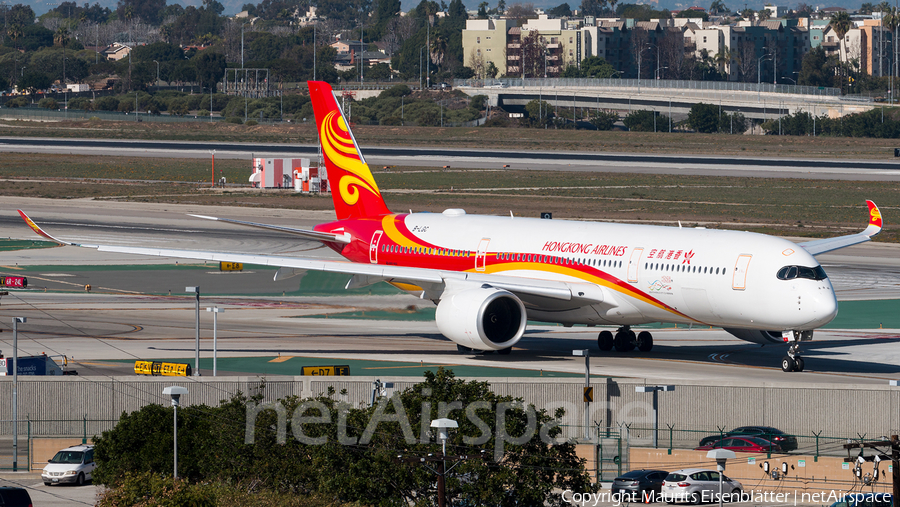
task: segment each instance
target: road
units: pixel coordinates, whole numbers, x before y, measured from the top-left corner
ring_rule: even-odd
[[[675,174],[856,180],[900,181],[900,164],[894,161],[764,158],[679,155],[656,155],[591,152],[502,151],[485,149],[416,148],[365,146],[363,142],[362,150],[368,162],[374,165],[386,165],[469,168],[489,168],[509,165],[509,169]],[[211,150],[216,150],[216,157],[249,160],[251,156],[309,158],[317,157],[315,145],[111,140],[0,137],[0,152],[44,153],[90,155],[140,156],[170,158],[208,158]]]

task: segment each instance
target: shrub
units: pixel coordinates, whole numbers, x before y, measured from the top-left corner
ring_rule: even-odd
[[[11,108],[26,107],[31,103],[28,98],[24,96],[17,96],[12,99],[6,102],[6,106]]]
[[[385,98],[394,97],[409,96],[412,92],[407,85],[400,84],[383,91],[379,96]]]
[[[118,109],[120,99],[114,96],[105,96],[99,98],[94,101],[94,106],[95,110],[102,111],[117,111]]]
[[[244,123],[247,126],[254,126],[258,125],[258,121],[254,120],[251,119]]]
[[[75,110],[80,110],[89,111],[93,110],[93,104],[89,98],[83,97],[77,97],[70,100],[68,104],[69,108]]]
[[[59,105],[56,99],[50,97],[46,97],[41,99],[38,103],[38,107],[48,109],[55,109],[53,110],[59,109]]]
[[[243,124],[243,122],[242,118],[235,116],[230,116],[232,117],[228,117],[226,121],[229,123],[238,124]]]
[[[619,119],[618,113],[613,111],[599,111],[588,120],[598,130],[604,130],[602,131],[611,130],[614,126],[615,122]]]

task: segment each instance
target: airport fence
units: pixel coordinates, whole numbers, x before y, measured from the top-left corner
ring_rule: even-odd
[[[217,116],[201,116],[189,115],[181,116],[166,114],[152,114],[144,112],[139,113],[129,112],[71,110],[56,110],[34,107],[10,108],[0,108],[0,117],[13,120],[46,121],[78,121],[96,119],[110,121],[171,123],[223,122],[227,119]],[[247,120],[253,120],[261,124],[278,124],[284,121],[280,119],[251,117]]]

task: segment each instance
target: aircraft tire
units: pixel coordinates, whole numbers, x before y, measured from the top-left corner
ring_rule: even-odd
[[[784,356],[781,364],[783,372],[790,372],[795,371],[796,365],[795,361],[789,356]]]
[[[457,347],[458,353],[467,355],[476,353],[474,349],[457,344]]]
[[[598,336],[598,346],[601,351],[609,351],[613,349],[614,343],[614,337],[610,331],[601,331]]]
[[[636,342],[638,350],[642,352],[648,352],[652,350],[653,346],[653,338],[651,333],[646,331],[641,331],[637,336]]]
[[[804,365],[805,367],[804,361],[801,356],[797,356],[794,358],[795,364],[795,371],[800,372],[804,371]]]
[[[627,352],[634,349],[634,345],[628,332],[619,332],[615,334],[614,345],[615,349],[619,352]]]

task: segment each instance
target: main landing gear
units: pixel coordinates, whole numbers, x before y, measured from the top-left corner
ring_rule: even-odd
[[[635,334],[630,328],[630,326],[623,326],[617,330],[615,336],[609,331],[603,331],[599,333],[598,340],[598,346],[601,351],[608,351],[614,348],[619,352],[629,352],[636,348],[642,352],[649,352],[653,346],[653,341],[652,334],[646,331]]]
[[[804,341],[811,341],[813,337],[813,330],[808,330],[800,331],[792,330],[781,333],[785,341],[791,343],[786,356],[782,360],[782,370],[785,372],[802,372],[804,369],[804,361],[800,354],[800,343]]]

